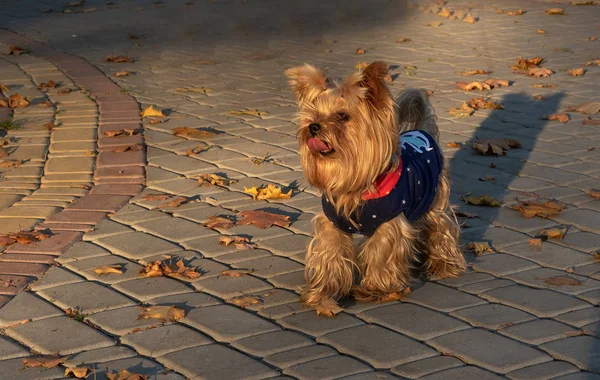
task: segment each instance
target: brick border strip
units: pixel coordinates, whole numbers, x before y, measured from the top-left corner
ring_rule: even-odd
[[[50,229],[54,235],[39,242],[28,244],[17,243],[7,248],[0,256],[0,278],[6,285],[0,288],[0,307],[47,271],[55,259],[75,243],[81,240],[84,232],[92,230],[97,223],[106,218],[109,213],[114,213],[142,190],[145,183],[146,150],[141,133],[142,129],[139,103],[131,96],[120,92],[121,88],[85,59],[57,51],[6,29],[0,29],[0,43],[29,48],[32,55],[46,60],[55,65],[79,87],[87,92],[92,99],[97,103],[99,112],[98,123],[97,154],[93,179],[94,185],[87,194],[74,201],[61,211],[51,216],[34,228],[38,230]],[[129,136],[106,136],[105,132],[124,128],[138,130],[137,134]],[[122,152],[114,152],[116,147],[139,146],[140,150],[134,149]]]

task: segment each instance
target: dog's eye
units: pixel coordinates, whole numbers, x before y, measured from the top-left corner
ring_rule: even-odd
[[[338,120],[340,120],[342,122],[348,122],[350,119],[350,115],[344,112],[339,112],[337,115]]]

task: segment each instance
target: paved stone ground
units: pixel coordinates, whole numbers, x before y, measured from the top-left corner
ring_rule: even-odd
[[[568,124],[542,119],[578,103],[600,101],[600,70],[592,64],[580,78],[566,72],[598,57],[598,43],[600,7],[538,2],[448,3],[453,11],[470,7],[478,22],[472,25],[386,2],[346,6],[306,2],[296,6],[257,1],[161,2],[138,1],[90,2],[61,14],[65,2],[45,1],[0,2],[0,23],[16,33],[0,31],[0,50],[14,44],[31,50],[29,54],[0,57],[0,83],[32,100],[31,106],[13,111],[22,127],[8,132],[7,160],[25,160],[21,166],[0,169],[0,233],[49,228],[55,235],[37,244],[13,244],[0,254],[1,298],[0,379],[60,379],[65,368],[23,369],[23,358],[39,354],[67,355],[66,367],[81,365],[95,368],[97,380],[124,368],[157,379],[257,379],[261,378],[348,379],[416,378],[437,379],[600,379],[600,265],[596,255],[600,245],[600,203],[587,193],[600,185],[600,127],[581,123],[588,116],[570,111]],[[300,306],[297,293],[303,282],[303,254],[311,233],[310,220],[320,210],[318,192],[304,183],[296,149],[293,100],[282,71],[303,61],[316,64],[336,75],[347,74],[359,61],[387,60],[393,67],[393,93],[405,87],[422,87],[431,90],[453,179],[452,201],[459,211],[478,214],[479,218],[463,220],[463,241],[489,241],[495,250],[478,257],[466,251],[471,271],[460,278],[418,284],[402,302],[362,304],[344,303],[345,311],[331,320]],[[512,85],[485,93],[504,105],[504,110],[479,111],[467,118],[455,118],[446,111],[479,94],[457,90],[454,82],[490,78],[511,80]],[[232,215],[245,210],[265,210],[291,216],[291,227],[261,230],[247,225],[216,231],[203,226],[212,215]],[[144,278],[137,274],[143,264],[176,256],[203,273],[198,279]],[[554,217],[526,219],[509,207],[519,198],[556,199],[568,208]],[[470,140],[489,137],[518,138],[523,146],[502,157],[481,157],[469,148]],[[513,73],[510,67],[517,57],[543,56],[554,75],[540,80]],[[175,324],[139,319],[140,306],[174,305],[185,310],[185,318]],[[270,184],[297,188],[290,200],[254,201],[242,187]],[[216,244],[222,235],[247,235],[259,248],[242,252]],[[557,226],[569,227],[563,240],[548,240],[535,250],[527,242],[541,230]],[[491,195],[504,203],[499,209],[469,206],[460,199],[465,192]],[[226,187],[198,187],[197,175],[216,172],[240,180]],[[217,131],[219,135],[205,142],[172,135],[177,126]],[[164,123],[141,122],[138,111],[152,104],[169,114]],[[151,193],[185,197],[190,201],[178,207],[157,208],[166,201],[147,200]],[[240,309],[229,300],[242,295],[257,296],[262,302]],[[99,276],[92,269],[107,265],[121,265],[125,273]],[[107,137],[105,132],[125,128],[144,131],[129,137]],[[250,275],[235,278],[219,274],[228,268],[254,270]],[[492,70],[490,76],[460,77],[455,73],[475,69]],[[108,54],[129,55],[133,63],[104,63]],[[245,108],[269,112],[261,117],[229,114]],[[544,8],[564,6],[565,16],[547,16]],[[42,92],[38,87],[52,78],[62,86]],[[519,7],[527,12],[519,17],[496,13],[497,8],[515,12]],[[566,277],[570,285],[551,285],[553,277]],[[211,149],[189,156],[186,150],[199,146]],[[466,142],[462,149],[446,148],[447,142]],[[257,166],[251,160],[267,155],[272,159]],[[207,94],[176,89],[212,88]],[[50,131],[42,125],[49,122],[59,126]],[[410,38],[412,42],[396,43],[398,37]],[[119,153],[114,149],[128,146],[134,149]],[[1,110],[0,120],[14,114]],[[540,82],[557,87],[534,88]],[[114,77],[119,70],[133,75]]]

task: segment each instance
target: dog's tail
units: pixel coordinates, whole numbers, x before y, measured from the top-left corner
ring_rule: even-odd
[[[422,130],[428,133],[437,141],[439,141],[439,130],[436,123],[436,117],[433,108],[429,102],[427,92],[422,89],[407,89],[397,97],[396,102],[398,109],[398,119],[401,133],[411,130]]]

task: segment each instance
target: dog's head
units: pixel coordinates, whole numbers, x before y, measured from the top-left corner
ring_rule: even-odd
[[[375,179],[388,168],[398,146],[398,124],[396,118],[394,101],[384,79],[388,73],[388,66],[382,62],[374,62],[361,71],[357,71],[351,74],[343,81],[336,81],[326,77],[322,71],[310,65],[295,67],[285,71],[299,104],[298,135],[304,173],[310,183],[335,198],[349,194],[360,194],[371,186]]]

